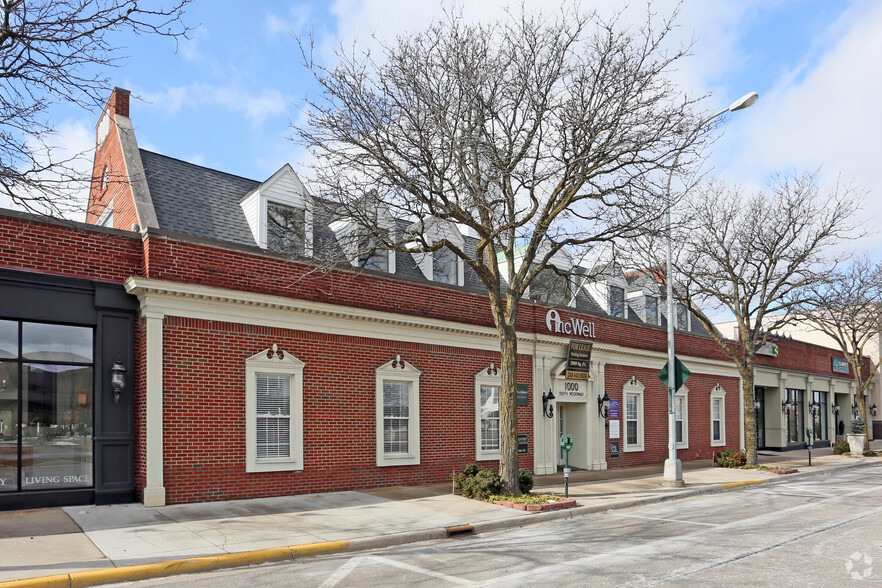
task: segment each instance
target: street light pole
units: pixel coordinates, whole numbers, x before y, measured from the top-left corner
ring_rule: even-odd
[[[682,147],[676,153],[668,175],[666,191],[667,200],[666,219],[667,238],[666,243],[666,289],[668,318],[667,323],[668,357],[669,441],[669,454],[664,466],[663,485],[677,487],[684,485],[682,474],[682,465],[677,456],[676,439],[676,417],[674,404],[676,391],[676,380],[674,324],[675,317],[674,310],[672,276],[672,232],[671,211],[672,207],[671,184],[673,174],[677,166],[679,157],[682,152]],[[754,104],[758,98],[757,92],[751,92],[734,102],[728,107],[702,120],[684,143],[684,148],[692,137],[699,132],[704,125],[728,112],[732,112],[746,108]]]

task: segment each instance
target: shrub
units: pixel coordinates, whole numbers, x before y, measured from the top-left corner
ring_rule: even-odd
[[[863,420],[858,417],[854,419],[851,423],[851,430],[852,434],[861,434],[865,432],[866,428],[866,424]]]
[[[454,490],[466,497],[485,499],[494,494],[498,494],[501,489],[501,480],[499,475],[495,470],[486,468],[478,468],[475,464],[471,464],[464,469],[463,474],[454,474]]]
[[[726,448],[721,452],[714,455],[714,462],[718,467],[731,468],[739,468],[746,464],[746,456],[739,450],[730,449]]]
[[[518,478],[519,488],[522,494],[527,494],[533,489],[534,483],[532,473],[524,469],[520,469]]]
[[[833,454],[837,455],[850,454],[850,448],[849,444],[845,441],[836,441],[833,447]]]

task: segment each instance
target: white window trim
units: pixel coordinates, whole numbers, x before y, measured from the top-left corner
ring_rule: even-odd
[[[710,414],[710,443],[712,447],[726,446],[726,437],[725,418],[726,414],[725,403],[725,399],[726,391],[718,384],[711,390],[710,399],[711,399],[709,408]],[[714,440],[713,435],[713,403],[714,399],[720,399],[720,440]]]
[[[683,440],[677,443],[677,449],[687,449],[689,445],[689,438],[688,397],[688,389],[684,384],[675,395],[675,398],[683,398],[683,416],[682,420],[683,424]]]
[[[623,441],[623,452],[639,452],[644,451],[644,394],[645,386],[634,376],[623,386],[623,432],[624,436]],[[627,399],[628,395],[637,395],[637,444],[628,444],[627,439]]]
[[[500,369],[492,364],[475,375],[475,457],[476,461],[501,460],[501,450],[489,451],[482,450],[481,427],[481,386],[498,386],[500,390],[500,404],[501,402],[502,386]],[[500,418],[501,416],[501,406],[500,408]],[[501,440],[501,430],[500,432],[500,442]]]
[[[419,383],[421,372],[408,362],[401,360],[400,356],[399,356],[376,369],[376,395],[375,399],[376,413],[376,462],[378,467],[405,465],[420,465],[420,418]],[[384,381],[406,382],[410,384],[410,399],[408,431],[408,454],[399,454],[389,455],[384,453],[384,441],[383,388]]]
[[[97,226],[105,226],[113,228],[113,206],[114,202],[112,199],[109,204],[105,207],[98,219],[96,223]]]
[[[279,350],[274,343],[272,347],[246,359],[246,472],[263,472],[303,470],[303,370],[305,364],[292,355]],[[291,428],[290,439],[291,445],[290,458],[267,460],[258,460],[256,456],[257,435],[256,430],[256,410],[257,398],[256,383],[258,374],[287,375],[291,377]]]

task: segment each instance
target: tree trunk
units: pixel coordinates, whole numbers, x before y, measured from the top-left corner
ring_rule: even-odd
[[[758,465],[757,444],[757,424],[755,403],[754,378],[754,364],[752,359],[745,358],[744,364],[741,368],[742,390],[744,416],[745,436],[745,449],[746,463],[749,465]]]
[[[517,343],[516,330],[514,325],[500,325],[501,342],[500,340],[502,378],[500,396],[500,458],[499,471],[502,483],[502,491],[517,496],[521,494],[518,481],[519,469],[517,447],[517,428],[518,424],[516,398],[517,372]]]

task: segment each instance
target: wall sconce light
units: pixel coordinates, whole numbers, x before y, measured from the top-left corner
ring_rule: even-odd
[[[789,400],[783,400],[782,403],[782,413],[786,414],[793,405],[794,401],[787,399]]]
[[[113,390],[115,403],[119,402],[120,393],[125,387],[125,377],[126,369],[123,365],[120,360],[116,360],[111,369],[111,386]]]
[[[859,418],[859,409],[855,398],[853,401],[852,410],[853,418],[855,419]]]
[[[812,401],[809,405],[809,409],[812,415],[816,418],[820,413],[821,408],[821,404],[817,401]]]
[[[839,416],[840,408],[838,405],[833,405],[832,407],[832,411],[835,419],[836,418]]]
[[[870,411],[872,415],[873,416],[877,416],[877,407],[875,403],[870,407]]]
[[[543,409],[543,414],[548,418],[553,418],[554,412],[553,407],[549,402],[555,399],[555,397],[550,388],[547,394],[543,393],[542,397]]]
[[[610,399],[606,391],[603,396],[598,395],[598,414],[604,419],[608,417],[609,411]]]

